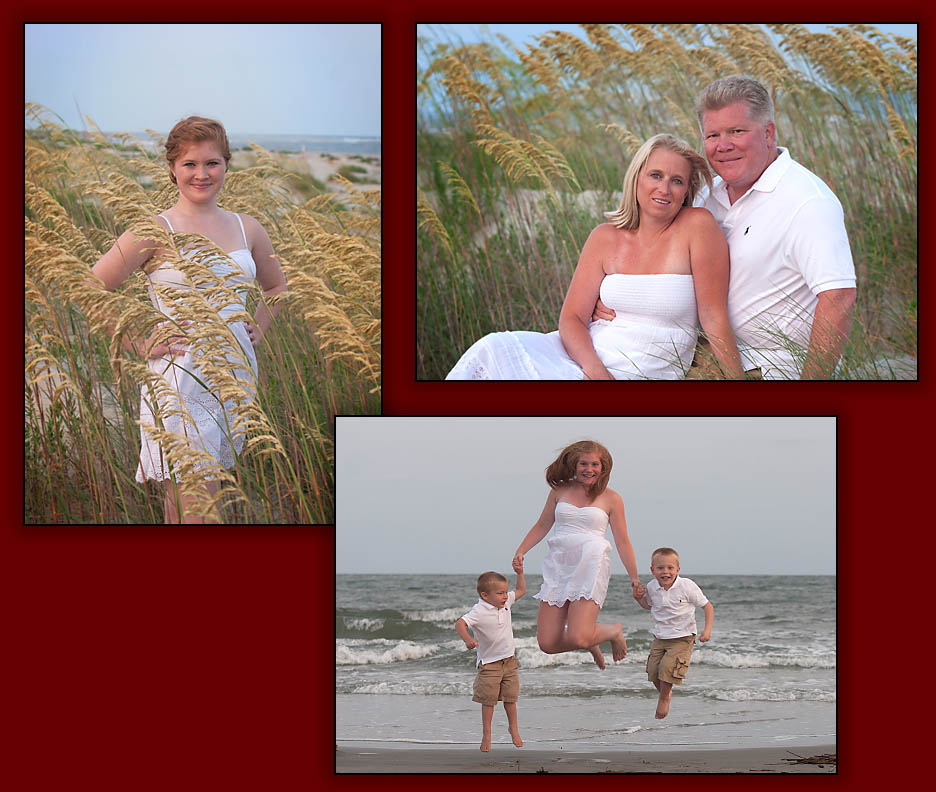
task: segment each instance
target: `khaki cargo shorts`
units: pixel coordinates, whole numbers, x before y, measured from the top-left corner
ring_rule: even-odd
[[[519,694],[519,683],[518,664],[515,656],[485,664],[480,664],[474,683],[472,700],[488,706],[495,706],[498,701],[517,702]]]
[[[681,685],[689,666],[694,645],[695,635],[667,639],[654,638],[651,647],[646,666],[649,681],[654,682],[658,680],[676,685]]]

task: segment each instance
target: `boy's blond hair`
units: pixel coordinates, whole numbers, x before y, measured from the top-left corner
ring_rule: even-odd
[[[679,556],[678,552],[674,549],[669,547],[660,547],[653,551],[651,555],[651,566],[653,563],[655,558],[659,555],[670,555],[675,557],[678,565],[679,561]]]
[[[503,575],[497,572],[489,571],[480,575],[477,581],[477,591],[479,595],[490,592],[496,583],[508,583],[507,578]]]

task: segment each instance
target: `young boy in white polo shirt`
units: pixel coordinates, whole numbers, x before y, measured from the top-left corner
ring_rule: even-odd
[[[503,701],[513,744],[519,748],[524,744],[518,732],[517,703],[519,692],[518,664],[514,655],[514,642],[510,609],[516,600],[524,595],[526,587],[522,566],[515,563],[514,568],[517,573],[517,584],[514,591],[509,591],[507,578],[496,572],[484,572],[477,580],[477,590],[480,598],[470,611],[456,621],[455,628],[468,649],[477,648],[478,672],[474,683],[473,700],[482,704],[482,739],[480,751],[490,751],[492,718],[498,699]],[[468,626],[473,631],[475,638],[468,633]]]
[[[674,685],[681,685],[688,669],[696,635],[695,607],[702,607],[705,617],[705,626],[698,638],[701,644],[710,640],[715,609],[695,582],[678,575],[680,569],[678,553],[673,548],[663,547],[654,551],[651,558],[651,573],[654,578],[646,585],[645,590],[636,600],[643,608],[652,611],[654,637],[647,663],[648,678],[660,692],[655,717],[661,719],[667,716]]]

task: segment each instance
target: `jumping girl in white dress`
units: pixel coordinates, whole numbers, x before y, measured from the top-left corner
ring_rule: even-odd
[[[710,212],[691,206],[703,183],[712,184],[706,160],[679,139],[662,133],[651,138],[637,151],[625,175],[621,207],[606,214],[611,221],[594,228],[584,246],[561,310],[557,332],[546,334],[523,331],[493,332],[471,345],[445,379],[557,380],[608,379],[682,379],[692,364],[700,322],[725,376],[743,379],[740,358],[727,312],[729,265],[727,240]],[[616,312],[615,319],[590,321],[599,297]]]
[[[621,624],[597,624],[597,616],[606,596],[610,575],[610,543],[604,538],[609,522],[618,554],[630,577],[633,596],[640,597],[644,588],[638,577],[635,554],[628,538],[622,498],[607,487],[613,460],[605,447],[593,441],[581,441],[566,447],[545,472],[551,490],[539,519],[520,544],[513,560],[514,570],[522,569],[524,555],[555,527],[542,568],[543,582],[539,593],[533,596],[541,600],[537,622],[537,638],[541,650],[550,654],[588,648],[600,669],[606,666],[599,644],[610,641],[614,661],[625,658],[627,649]]]
[[[286,289],[286,282],[266,230],[252,217],[224,211],[216,204],[231,155],[225,128],[215,120],[193,116],[177,123],[166,140],[166,154],[172,182],[178,186],[179,196],[175,205],[157,217],[164,229],[176,234],[199,234],[216,245],[220,253],[190,243],[181,254],[187,258],[200,257],[208,268],[195,284],[172,264],[163,244],[126,231],[91,269],[107,290],[114,290],[137,269],[143,269],[153,305],[177,328],[183,324],[175,318],[173,300],[197,295],[229,330],[213,339],[212,361],[233,376],[248,400],[256,394],[257,368],[255,348],[280,309],[261,300],[252,321],[225,320],[246,310],[245,290],[256,278],[266,299]],[[192,448],[214,458],[222,468],[231,467],[244,442],[243,428],[236,419],[236,405],[230,396],[221,397],[207,384],[203,368],[207,361],[184,335],[167,337],[166,322],[145,339],[122,337],[125,349],[144,356],[158,386],[156,393],[144,385],[141,396],[141,449],[136,481],[165,481],[165,521],[169,523],[202,521],[205,516],[192,509],[194,502],[215,496],[219,484],[209,476],[196,496],[182,495],[164,449],[151,433],[160,423],[165,430],[186,439]],[[143,268],[153,258],[158,264]]]

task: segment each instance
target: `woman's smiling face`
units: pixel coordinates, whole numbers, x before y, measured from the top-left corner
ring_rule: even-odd
[[[220,147],[213,141],[204,141],[188,145],[172,165],[172,170],[181,194],[189,200],[198,203],[214,199],[223,184],[226,170],[226,164]]]
[[[642,218],[648,216],[659,217],[664,220],[677,214],[681,208],[689,190],[691,170],[690,164],[683,156],[665,148],[657,148],[650,155],[640,172],[637,185],[637,198]]]
[[[599,454],[592,452],[587,452],[580,455],[576,463],[575,474],[575,479],[587,488],[594,486],[603,471]]]

